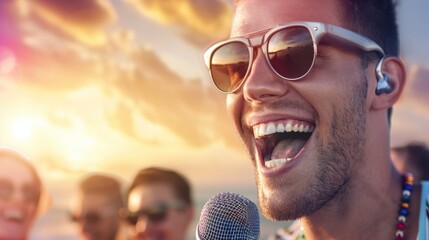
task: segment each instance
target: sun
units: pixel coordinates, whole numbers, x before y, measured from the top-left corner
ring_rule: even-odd
[[[34,126],[35,122],[30,119],[26,118],[18,118],[20,119],[16,119],[12,124],[11,129],[12,136],[18,140],[27,140],[31,137],[34,130]]]

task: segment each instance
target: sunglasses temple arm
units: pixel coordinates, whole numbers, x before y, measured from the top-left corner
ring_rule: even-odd
[[[380,53],[384,56],[385,55],[384,51],[378,44],[366,37],[358,34],[346,29],[332,25],[328,24],[326,24],[326,28],[328,33],[352,43],[358,47],[368,52],[372,51],[376,51]]]

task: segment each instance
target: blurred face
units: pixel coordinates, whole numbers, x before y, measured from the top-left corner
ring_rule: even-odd
[[[186,233],[193,216],[193,207],[177,205],[178,199],[175,197],[171,187],[166,184],[158,183],[160,184],[143,185],[137,186],[130,192],[128,204],[128,210],[132,213],[138,212],[153,213],[157,214],[140,214],[136,222],[130,224],[132,234],[134,239],[145,240],[182,240],[186,238]]]
[[[81,232],[82,239],[93,240],[112,240],[116,237],[119,227],[120,222],[119,219],[119,206],[113,201],[112,197],[104,194],[94,193],[88,193],[81,196],[81,205],[74,213],[74,219],[79,224]]]
[[[24,164],[12,159],[4,158],[0,158],[0,239],[16,240],[25,239],[28,234],[36,213],[40,190],[37,184],[33,174],[29,168]]]
[[[249,76],[237,91],[227,95],[227,109],[239,134],[244,142],[253,163],[258,189],[259,204],[265,216],[275,220],[287,220],[309,215],[320,209],[333,199],[346,197],[350,179],[354,169],[358,166],[362,158],[366,124],[366,112],[369,105],[366,100],[367,90],[366,69],[362,68],[360,59],[356,51],[345,46],[339,46],[330,38],[321,40],[318,46],[318,53],[312,70],[302,79],[294,81],[284,80],[274,73],[267,63],[260,48],[254,50],[255,57]],[[239,2],[233,24],[231,35],[235,37],[294,21],[312,21],[328,23],[347,28],[339,15],[340,11],[336,1],[320,0],[271,0],[267,1],[245,0]],[[375,69],[371,64],[368,69]]]

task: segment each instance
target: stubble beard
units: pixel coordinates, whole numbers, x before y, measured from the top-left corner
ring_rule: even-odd
[[[286,191],[266,195],[259,177],[259,174],[255,166],[255,174],[258,192],[259,205],[264,216],[271,220],[277,221],[292,220],[311,215],[322,208],[334,202],[333,200],[346,198],[351,174],[351,164],[354,165],[362,161],[365,130],[366,122],[365,115],[365,102],[367,94],[367,79],[363,73],[362,82],[358,85],[353,87],[353,96],[350,97],[348,103],[341,111],[337,111],[332,117],[329,140],[325,147],[320,143],[317,151],[318,155],[318,159],[307,159],[307,161],[315,161],[316,167],[316,172],[311,176],[305,179],[297,179],[297,181],[305,181],[304,188],[296,189],[283,189],[287,187],[282,187],[281,182],[277,182],[278,186],[273,186],[273,189],[282,189]]]

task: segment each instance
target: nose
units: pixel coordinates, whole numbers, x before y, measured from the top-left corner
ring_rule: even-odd
[[[256,55],[254,59],[251,71],[243,84],[243,91],[244,97],[247,101],[252,102],[261,102],[273,100],[279,97],[284,95],[288,90],[288,86],[287,81],[278,76],[271,68],[263,54],[262,49],[258,47],[257,51],[255,50]]]
[[[146,232],[149,227],[150,223],[150,222],[147,217],[141,216],[138,219],[138,220],[135,227],[136,232],[139,234]]]

